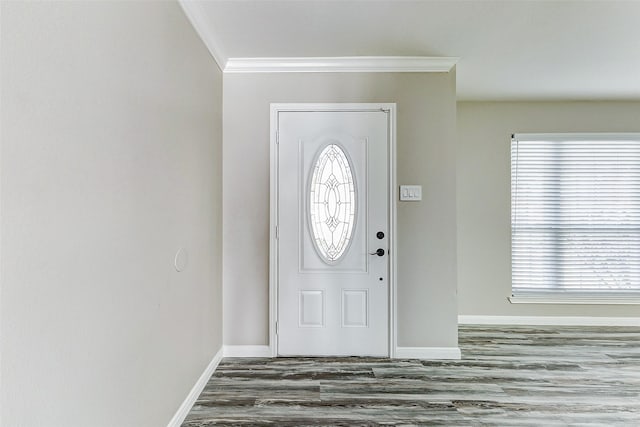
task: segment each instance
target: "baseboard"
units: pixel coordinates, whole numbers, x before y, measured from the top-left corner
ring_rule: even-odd
[[[271,357],[273,356],[271,348],[267,345],[226,345],[222,347],[224,352],[224,357]]]
[[[640,326],[640,317],[597,317],[585,316],[581,317],[571,316],[496,316],[474,315],[458,315],[458,323],[464,325],[546,325],[569,326]]]
[[[213,373],[222,359],[223,357],[223,348],[220,348],[197,381],[169,423],[167,427],[180,427]]]
[[[395,358],[408,359],[461,359],[461,350],[457,347],[396,347]]]

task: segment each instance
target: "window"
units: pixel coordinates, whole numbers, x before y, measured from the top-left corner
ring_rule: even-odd
[[[312,172],[309,191],[309,218],[313,240],[318,254],[328,264],[337,263],[346,252],[350,243],[355,224],[356,194],[354,178],[349,160],[341,147],[335,144],[329,144],[322,149],[316,159]]]
[[[511,146],[512,291],[514,298],[595,298],[605,300],[640,296],[640,134],[587,135],[565,134],[522,134],[513,136]]]

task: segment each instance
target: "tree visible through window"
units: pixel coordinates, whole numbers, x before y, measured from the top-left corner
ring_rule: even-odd
[[[513,136],[511,146],[511,211],[512,233],[512,291],[514,296],[551,295],[620,295],[640,293],[640,135],[628,134],[598,135],[555,134],[525,135]]]

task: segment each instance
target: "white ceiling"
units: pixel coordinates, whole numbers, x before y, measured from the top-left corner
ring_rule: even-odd
[[[404,1],[400,0],[354,1],[211,0],[198,3],[200,31],[223,59],[245,57],[418,56],[447,56],[460,57],[457,67],[458,98],[465,100],[602,100],[640,100],[640,1],[601,0],[597,1],[507,1],[483,0],[469,1]]]

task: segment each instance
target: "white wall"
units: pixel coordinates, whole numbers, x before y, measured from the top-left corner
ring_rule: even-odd
[[[507,298],[511,293],[510,202],[510,139],[512,133],[561,132],[640,132],[640,102],[460,102],[458,106],[458,161],[457,165],[458,225],[458,287],[459,313],[463,315],[550,316],[640,316],[640,306],[600,305],[510,304]]]
[[[2,2],[1,9],[1,201],[0,240],[2,251],[0,279],[1,361],[0,413],[2,426],[109,426],[156,427],[166,425],[221,345],[221,74],[176,2]],[[173,257],[180,246],[189,250],[188,268],[180,274],[174,270]]]
[[[398,344],[407,347],[457,347],[456,271],[455,124],[455,72],[434,74],[422,73],[339,73],[227,74],[224,78],[224,127],[223,208],[224,342],[229,345],[268,345],[269,228],[269,107],[271,102],[397,102],[397,138],[398,183],[423,185],[423,202],[399,203],[398,212]]]

